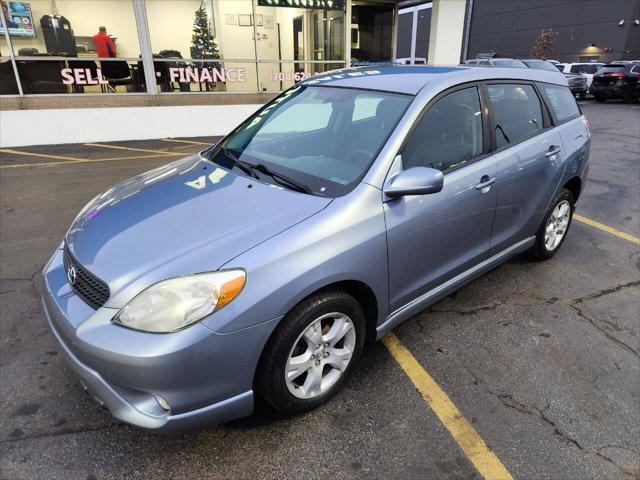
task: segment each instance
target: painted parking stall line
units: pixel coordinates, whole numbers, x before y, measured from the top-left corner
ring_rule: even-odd
[[[438,384],[420,364],[411,353],[400,341],[394,333],[390,333],[381,339],[393,357],[407,375],[428,405],[440,420],[483,478],[490,480],[513,480],[512,476],[499,459],[487,445]]]
[[[165,155],[143,155],[139,156],[135,156],[115,157],[95,159],[81,159],[70,161],[48,162],[1,165],[0,164],[0,169],[49,167],[76,164],[94,164],[113,161],[139,160],[166,158],[168,157]]]
[[[211,143],[201,142],[197,141],[168,138],[164,138],[163,141],[170,142],[181,143],[191,145],[195,145],[210,146],[213,144]]]
[[[595,228],[610,234],[628,241],[632,243],[640,245],[640,238],[637,237],[617,229],[578,214],[574,214],[573,219],[577,221]]]
[[[162,150],[146,149],[145,148],[129,147],[113,145],[109,145],[96,143],[85,143],[84,146],[88,146],[102,148],[130,151],[137,152],[152,153],[160,155],[173,156],[184,156],[186,152],[174,152]]]
[[[0,149],[0,153],[10,154],[14,155],[43,158],[58,160],[62,160],[66,163],[80,162],[88,160],[85,158],[80,158],[47,154],[38,153],[8,149]]]

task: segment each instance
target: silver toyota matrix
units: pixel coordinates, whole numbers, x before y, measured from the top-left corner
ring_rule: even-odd
[[[132,178],[95,197],[79,213],[43,271],[43,300],[45,316],[71,367],[94,398],[120,420],[146,429],[167,431],[219,423],[251,414],[256,394],[285,415],[304,412],[327,401],[342,388],[368,341],[375,340],[418,312],[515,255],[526,252],[540,261],[554,256],[564,241],[587,174],[590,142],[590,128],[560,72],[526,69],[410,66],[344,69],[309,78],[276,97],[219,142],[202,152]]]

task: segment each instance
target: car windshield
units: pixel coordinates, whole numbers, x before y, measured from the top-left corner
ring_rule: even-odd
[[[558,70],[557,69],[554,65],[549,62],[543,61],[525,61],[527,60],[523,61],[529,68],[543,70],[552,71],[556,72]]]
[[[206,155],[209,159],[229,169],[237,167],[239,171],[279,186],[324,196],[337,197],[349,192],[364,175],[412,100],[412,96],[374,91],[331,87],[298,85],[288,90],[244,122],[221,143]]]

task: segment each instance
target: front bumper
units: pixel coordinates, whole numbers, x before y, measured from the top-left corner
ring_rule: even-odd
[[[148,430],[173,431],[193,428],[224,422],[251,414],[253,410],[253,375],[263,347],[277,319],[229,334],[217,334],[200,322],[182,331],[169,334],[154,334],[135,331],[116,325],[110,321],[118,310],[103,308],[94,311],[73,293],[67,281],[62,262],[62,250],[57,250],[43,271],[43,309],[50,327],[68,362],[90,394],[119,420]],[[170,404],[168,412],[160,406],[155,395],[159,395]]]

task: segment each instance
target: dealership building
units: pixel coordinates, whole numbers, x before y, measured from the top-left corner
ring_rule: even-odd
[[[297,82],[314,75],[349,66],[394,62],[410,64],[455,64],[484,52],[513,57],[528,57],[541,31],[549,28],[555,32],[554,58],[561,61],[605,61],[640,58],[640,2],[633,0],[436,0],[430,2],[355,0],[0,0],[2,15],[0,26],[0,142],[1,146],[223,134],[260,105]]]

